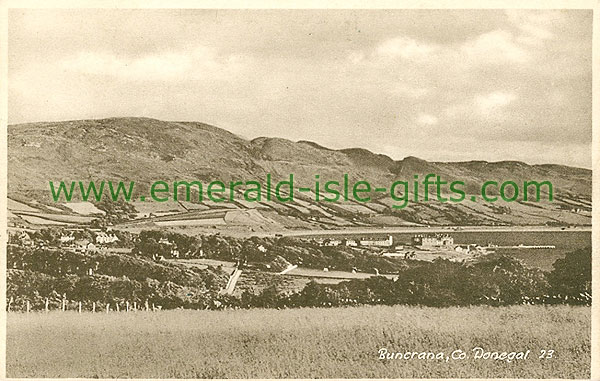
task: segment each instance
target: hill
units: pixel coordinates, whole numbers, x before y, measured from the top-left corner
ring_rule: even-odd
[[[51,200],[48,181],[124,180],[136,182],[136,196],[146,193],[153,181],[197,180],[207,183],[214,180],[233,181],[264,180],[267,173],[271,173],[274,181],[287,179],[290,173],[294,174],[296,186],[314,186],[315,174],[324,182],[330,180],[342,181],[343,174],[349,174],[350,181],[367,180],[374,186],[387,187],[395,180],[413,181],[414,175],[436,174],[446,181],[460,180],[465,182],[466,199],[460,203],[441,203],[437,201],[410,203],[402,210],[391,208],[396,202],[386,193],[372,193],[372,202],[364,203],[353,201],[334,203],[314,202],[314,194],[299,192],[294,203],[247,203],[240,199],[228,204],[201,203],[168,203],[156,205],[133,203],[139,218],[149,217],[151,212],[163,214],[161,223],[176,227],[182,220],[199,225],[232,225],[231,221],[249,227],[266,230],[355,226],[450,225],[585,225],[591,223],[591,170],[551,164],[535,165],[512,161],[429,162],[412,156],[398,160],[360,148],[334,150],[309,141],[294,142],[286,139],[264,137],[248,140],[214,126],[195,122],[173,122],[144,118],[111,118],[107,119],[21,124],[8,126],[8,190],[12,205],[10,218],[23,224],[42,224],[46,221],[69,223],[82,213]],[[554,202],[484,202],[480,199],[472,201],[470,195],[479,195],[481,184],[489,180],[501,181],[511,180],[521,185],[526,180],[553,182]],[[256,209],[248,219],[247,209]],[[210,218],[204,218],[202,213],[209,213]],[[424,196],[421,183],[420,198]],[[62,220],[52,214],[62,215]],[[413,197],[412,187],[408,193]]]

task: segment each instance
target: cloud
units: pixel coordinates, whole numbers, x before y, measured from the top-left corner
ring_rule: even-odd
[[[430,93],[430,90],[426,88],[410,85],[405,83],[401,83],[396,85],[393,85],[390,91],[391,94],[409,98],[417,98],[415,99],[421,98]]]
[[[435,125],[439,122],[438,118],[432,115],[428,114],[420,114],[417,119],[417,123],[424,125]]]
[[[379,56],[392,58],[399,57],[405,59],[420,59],[428,56],[436,52],[439,48],[435,45],[431,45],[409,38],[400,36],[395,38],[390,39],[383,42],[376,47],[376,52]]]
[[[534,57],[528,46],[522,39],[541,39],[550,38],[551,34],[537,24],[531,23],[518,30],[519,34],[508,29],[496,29],[472,36],[464,40],[444,44],[428,42],[419,39],[402,36],[382,40],[374,48],[351,52],[346,56],[349,64],[363,67],[366,65],[398,71],[398,59],[403,60],[407,70],[412,70],[415,65],[424,65],[423,70],[413,69],[421,72],[429,68],[446,72],[468,71],[482,67],[497,66],[506,64],[517,65],[525,65],[531,63]]]
[[[162,10],[128,11],[106,9],[71,12],[38,10],[20,10],[12,15],[9,24],[8,95],[10,123],[135,115],[171,120],[205,121],[250,138],[263,135],[312,140],[333,148],[364,147],[377,151],[386,144],[396,158],[412,155],[435,160],[476,159],[510,159],[554,162],[589,166],[591,133],[592,11],[581,10],[541,11],[519,10],[318,11],[268,11],[204,10],[176,12]],[[585,151],[569,157],[562,149],[565,141],[580,144]],[[532,156],[532,152],[544,152],[544,157]],[[524,151],[513,149],[518,142]]]
[[[518,10],[506,10],[505,12],[510,22],[522,32],[517,38],[517,41],[527,45],[539,45],[545,40],[552,39],[556,36],[549,30],[548,25],[550,25],[554,22],[561,19],[561,15],[555,11],[549,11],[537,12]]]
[[[197,48],[184,52],[164,52],[157,54],[149,54],[138,57],[126,57],[122,58],[109,53],[82,51],[75,55],[65,58],[61,63],[62,69],[86,74],[111,76],[128,80],[156,80],[189,79],[200,78],[208,76],[223,76],[230,73],[241,65],[242,60],[237,56],[218,57],[213,50],[202,47]]]
[[[512,62],[521,63],[529,61],[530,57],[527,51],[519,46],[513,35],[509,32],[502,30],[495,30],[490,32],[482,34],[475,39],[465,42],[461,47],[461,53],[465,55],[468,60],[483,63],[496,63],[500,64],[507,61]]]
[[[483,114],[488,114],[493,111],[505,107],[517,98],[515,94],[500,91],[496,91],[485,95],[478,95],[475,99],[475,103]]]

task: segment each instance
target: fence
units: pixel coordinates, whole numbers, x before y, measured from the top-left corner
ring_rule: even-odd
[[[116,302],[86,302],[63,299],[59,301],[44,298],[42,302],[33,303],[27,299],[15,301],[12,296],[7,304],[7,312],[24,312],[29,313],[35,311],[44,311],[42,312],[59,311],[63,312],[70,311],[77,311],[78,313],[89,312],[96,313],[150,311],[158,311],[162,310],[162,306],[151,303],[147,300],[142,304],[138,305],[137,301],[129,302],[130,301]]]

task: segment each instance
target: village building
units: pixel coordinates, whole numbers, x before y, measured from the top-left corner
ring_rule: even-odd
[[[359,244],[362,246],[372,246],[387,247],[391,247],[393,244],[393,238],[390,234],[386,237],[363,237],[359,239]]]
[[[165,259],[166,258],[162,255],[158,254],[153,254],[152,259],[155,261],[164,261]]]
[[[75,240],[71,243],[71,247],[72,247],[77,251],[83,253],[87,251],[95,252],[98,251],[98,246],[93,242],[88,241],[90,240],[84,239],[77,239],[79,240]]]
[[[173,245],[173,241],[172,243],[168,238],[160,238],[158,243],[160,244],[169,245],[169,246]]]
[[[67,244],[72,242],[75,241],[75,238],[71,232],[70,234],[66,235],[67,234],[62,234],[59,240],[61,244]]]
[[[105,232],[100,232],[96,234],[95,241],[98,244],[108,244],[113,243],[119,241],[118,237],[114,234],[113,233],[109,234]]]
[[[471,250],[471,245],[456,245],[454,249],[455,251],[468,254]]]
[[[342,244],[342,240],[338,239],[325,239],[321,246],[325,246],[334,247],[338,246]]]
[[[454,244],[454,238],[446,234],[420,234],[414,236],[412,240],[413,245],[417,246],[426,247],[452,247]]]
[[[34,242],[33,241],[28,233],[24,231],[23,231],[18,235],[18,239],[21,244],[27,246],[32,246]]]
[[[81,251],[81,252],[85,251],[86,247],[89,242],[88,240],[84,239],[79,239],[72,242],[72,246],[74,246],[77,251]]]

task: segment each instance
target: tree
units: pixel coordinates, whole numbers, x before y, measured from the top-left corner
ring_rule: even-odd
[[[591,282],[592,278],[591,263],[591,246],[568,253],[564,258],[557,259],[553,265],[553,270],[548,274],[548,278],[553,294],[558,295],[558,294],[570,297],[572,301],[576,303],[581,297],[581,293],[591,295]]]

